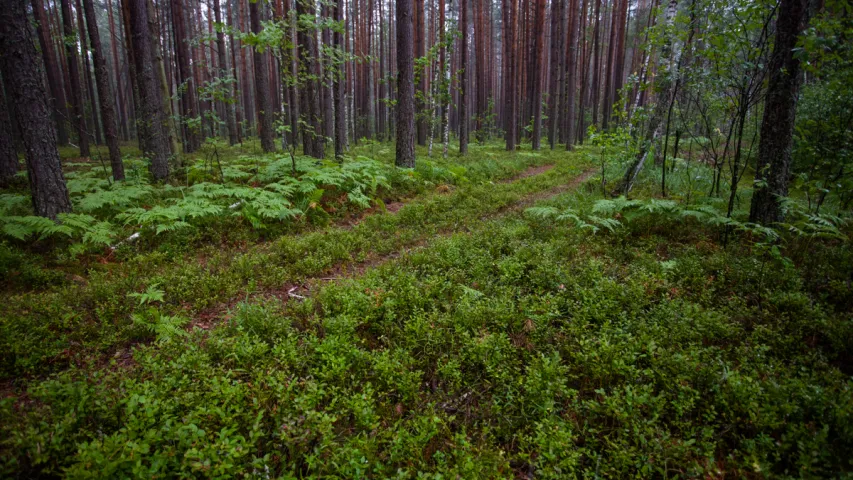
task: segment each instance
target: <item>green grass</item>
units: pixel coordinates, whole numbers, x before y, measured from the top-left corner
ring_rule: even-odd
[[[597,159],[594,149],[572,154],[544,152],[535,162],[557,161],[553,170],[504,184],[482,180],[457,183],[450,192],[424,190],[395,214],[372,214],[356,225],[313,228],[257,243],[203,246],[181,251],[142,246],[120,264],[92,270],[85,282],[9,294],[3,303],[4,349],[12,349],[14,361],[3,364],[6,377],[53,374],[20,381],[0,404],[0,470],[4,475],[85,478],[218,477],[323,478],[535,478],[841,477],[853,471],[853,390],[852,252],[848,240],[809,240],[807,252],[798,236],[786,239],[779,254],[757,244],[749,234],[734,234],[724,248],[720,228],[694,220],[658,214],[619,217],[620,227],[595,233],[525,213],[518,202],[545,191],[537,205],[589,215],[601,195],[600,176],[551,199],[546,193],[571,181]],[[207,312],[203,328],[155,335],[131,320],[131,314],[198,317]],[[635,188],[634,198],[652,197],[659,179],[646,174]],[[687,177],[680,168],[672,175],[677,200],[686,201]],[[509,178],[530,164],[517,157],[506,162],[525,162],[493,178]],[[145,302],[127,292],[163,291]],[[74,345],[79,357],[62,358],[62,345]],[[122,347],[139,340],[130,357]],[[612,179],[619,167],[610,165],[605,175]]]

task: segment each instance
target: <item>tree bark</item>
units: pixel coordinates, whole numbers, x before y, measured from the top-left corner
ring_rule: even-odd
[[[222,24],[220,4],[219,0],[213,0],[215,21],[218,25],[216,33],[219,65],[219,75],[221,80],[228,81],[229,73],[227,66],[225,35],[222,29]],[[234,91],[232,83],[228,83],[228,98],[225,102],[226,127],[230,145],[235,145],[238,141],[233,99],[234,99]]]
[[[562,24],[564,4],[565,0],[552,0],[551,15],[551,40],[549,94],[548,98],[549,106],[548,112],[549,120],[549,129],[548,136],[549,144],[551,149],[555,148],[557,133],[559,110],[560,89],[563,83],[563,63],[564,55],[562,54],[563,36]]]
[[[345,66],[342,62],[336,65],[333,87],[334,101],[335,106],[334,113],[335,132],[334,141],[335,158],[340,161],[343,157],[346,140],[345,109]],[[340,31],[336,30],[333,34],[333,41],[336,48],[343,54],[344,43],[343,35]],[[334,17],[337,22],[343,22],[344,18],[343,13],[344,8],[343,4],[343,0],[338,0],[338,2],[334,7]]]
[[[263,152],[275,152],[275,147],[273,125],[273,110],[269,79],[269,68],[263,52],[253,47],[254,57],[255,89],[257,109],[258,134]],[[252,32],[257,35],[262,32],[261,20],[258,2],[250,2],[249,7]]]
[[[76,39],[77,32],[74,29],[69,0],[61,0],[63,32],[66,39],[65,46],[69,72],[69,85],[71,92],[72,116],[72,123],[76,130],[78,135],[79,150],[81,157],[90,157],[89,140],[86,128],[86,124],[82,96],[82,89],[80,83],[80,77],[79,66],[76,49],[70,39]]]
[[[62,170],[56,143],[56,136],[48,102],[49,97],[45,91],[41,61],[35,47],[33,34],[30,28],[24,0],[9,0],[0,11],[0,72],[7,88],[7,94],[14,105],[15,114],[24,147],[33,205],[36,215],[55,219],[58,214],[71,211],[71,203]]]
[[[160,181],[165,180],[169,174],[168,158],[170,149],[163,109],[160,81],[156,67],[148,20],[149,11],[146,0],[124,0],[128,3],[129,23],[139,101],[137,112],[137,125],[140,141],[140,146],[144,154],[150,161],[149,168],[155,180]]]
[[[195,152],[200,146],[198,127],[189,121],[196,119],[199,114],[196,109],[197,104],[196,95],[196,84],[192,73],[190,51],[188,44],[186,19],[184,15],[184,9],[182,0],[171,0],[171,8],[175,46],[178,80],[179,86],[178,88],[183,117],[181,122],[184,141],[183,146],[185,154]]]
[[[671,36],[667,36],[661,49],[656,87],[659,92],[658,100],[651,115],[645,137],[640,145],[640,149],[631,165],[627,169],[623,178],[617,189],[617,193],[627,194],[632,188],[637,176],[643,167],[652,144],[658,139],[662,132],[664,124],[663,119],[668,110],[674,95],[676,84],[675,78],[678,74],[679,57],[678,52],[674,53],[672,46],[673,40]],[[665,31],[668,31],[676,16],[678,0],[669,0],[665,13]]]
[[[398,167],[413,168],[415,164],[415,158],[414,143],[415,139],[414,104],[414,68],[413,64],[414,56],[413,35],[412,0],[396,0],[397,40],[397,64],[398,68],[397,85],[398,99],[397,104],[396,137],[396,158],[395,163]]]
[[[37,21],[38,39],[46,70],[49,89],[51,94],[50,99],[52,114],[57,130],[59,144],[65,146],[68,142],[68,133],[66,125],[68,117],[65,95],[62,85],[61,75],[56,56],[50,37],[50,24],[47,17],[42,0],[32,0],[33,11]]]
[[[302,133],[304,154],[317,158],[324,158],[325,148],[323,121],[323,113],[321,109],[319,86],[317,80],[318,74],[316,32],[312,22],[311,26],[301,24],[298,30],[298,38],[300,62],[299,79],[302,88],[300,106],[303,119],[303,129]],[[314,18],[316,8],[313,0],[303,0],[297,2],[297,11],[299,16],[309,15]]]
[[[460,0],[462,38],[460,51],[461,57],[460,65],[459,94],[459,149],[461,156],[468,153],[469,132],[468,93],[468,67],[469,63],[468,52],[469,39],[468,8],[469,10],[468,0]]]
[[[535,18],[535,23],[538,27],[536,28],[533,51],[534,59],[533,83],[533,127],[532,150],[539,150],[541,145],[541,129],[542,125],[541,116],[541,96],[543,63],[544,41],[545,9],[545,0],[535,0],[536,9]]]
[[[0,187],[4,187],[8,185],[19,170],[19,161],[14,140],[12,123],[10,116],[11,103],[7,102],[8,94],[9,88],[4,88],[1,80],[0,83]]]
[[[112,173],[115,180],[123,180],[125,177],[117,133],[117,125],[113,105],[114,97],[109,81],[109,72],[103,52],[93,4],[93,0],[83,0],[84,11],[86,16],[88,34],[92,47],[101,116],[106,141],[108,148]]]
[[[776,35],[774,48],[768,67],[768,84],[761,127],[756,172],[756,184],[751,203],[749,220],[756,223],[769,224],[784,220],[781,197],[787,197],[791,158],[791,148],[798,92],[801,80],[799,59],[794,52],[798,37],[808,22],[808,0],[781,0],[776,23]]]
[[[503,10],[505,34],[504,44],[506,63],[504,85],[505,115],[506,151],[515,151],[517,140],[517,126],[516,63],[516,19],[517,11],[516,0],[503,0]]]

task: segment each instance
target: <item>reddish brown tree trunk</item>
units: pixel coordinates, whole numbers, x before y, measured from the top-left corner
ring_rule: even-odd
[[[72,124],[75,128],[77,132],[79,145],[79,149],[81,157],[90,157],[89,140],[86,128],[86,121],[84,111],[82,96],[82,89],[80,83],[80,76],[78,60],[74,45],[77,41],[66,40],[65,45],[66,55],[68,63],[69,75],[69,84],[71,96],[72,112]],[[74,28],[73,23],[69,0],[61,0],[63,28],[64,37],[68,39],[76,39],[77,33]]]

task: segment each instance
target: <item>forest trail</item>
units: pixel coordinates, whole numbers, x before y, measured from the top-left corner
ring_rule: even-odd
[[[566,192],[576,189],[594,175],[597,171],[597,167],[590,167],[567,182],[548,189],[526,195],[517,201],[496,211],[482,215],[476,221],[465,225],[461,228],[446,228],[427,238],[421,238],[401,246],[396,250],[377,254],[372,252],[368,254],[367,258],[359,261],[342,261],[315,275],[311,275],[294,282],[285,283],[278,287],[255,292],[242,291],[225,302],[201,312],[194,316],[188,325],[189,329],[198,328],[207,330],[222,322],[230,319],[231,312],[239,302],[263,299],[277,299],[284,303],[293,300],[303,300],[315,290],[315,286],[324,282],[350,279],[363,275],[368,271],[407,254],[426,248],[437,240],[463,231],[472,232],[478,226],[521,211],[539,202],[546,201]],[[511,183],[542,174],[553,169],[555,164],[530,167],[525,171],[501,183]],[[396,215],[400,208],[381,213],[371,215]],[[128,357],[128,353],[121,356]]]

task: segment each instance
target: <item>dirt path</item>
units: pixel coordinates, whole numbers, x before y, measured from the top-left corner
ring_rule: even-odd
[[[341,262],[331,267],[319,275],[308,277],[299,282],[285,284],[281,286],[235,297],[227,302],[203,311],[194,316],[188,327],[207,330],[219,323],[230,319],[230,312],[239,302],[251,299],[277,299],[285,303],[291,300],[301,300],[310,295],[313,286],[328,281],[335,281],[360,276],[370,269],[377,267],[411,252],[424,248],[435,239],[447,237],[460,231],[456,229],[448,229],[433,236],[402,247],[398,250],[390,253],[372,256],[365,260],[357,262]],[[528,195],[517,202],[492,213],[481,216],[475,221],[480,222],[490,221],[507,215],[512,212],[518,212],[535,204],[576,188],[593,176],[597,171],[595,167],[591,167],[567,183],[539,192]],[[513,179],[518,180],[546,172],[552,169],[554,165],[532,167]],[[398,209],[388,213],[395,214]]]

